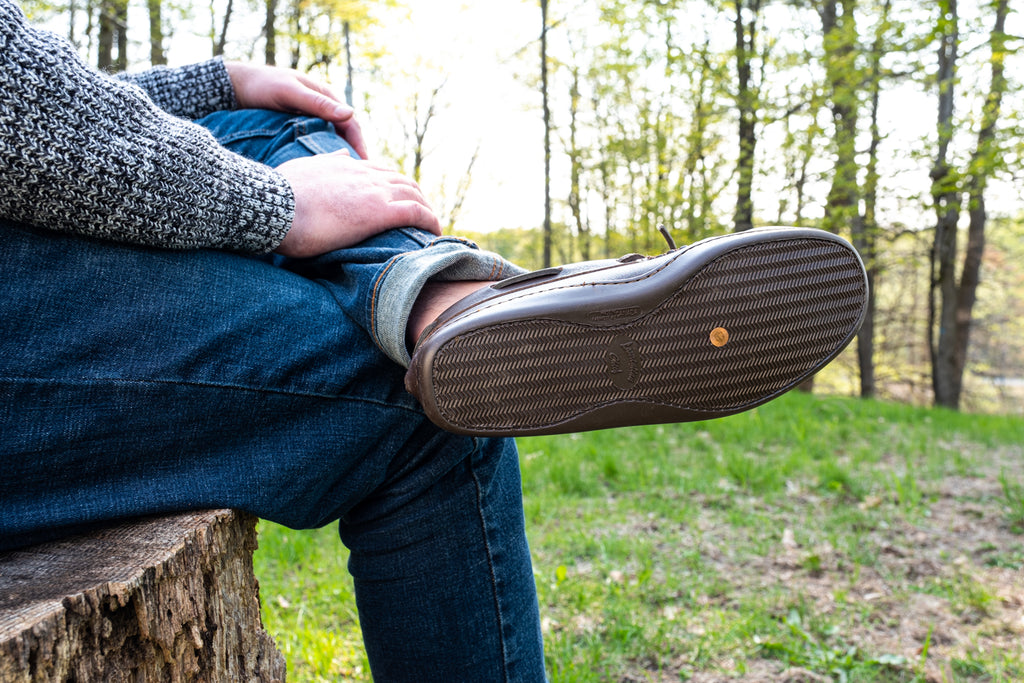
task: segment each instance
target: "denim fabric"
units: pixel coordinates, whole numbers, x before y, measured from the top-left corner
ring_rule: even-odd
[[[174,252],[100,242],[0,221],[0,522],[0,549],[22,546],[127,517],[210,507],[239,508],[293,527],[314,527],[338,520],[341,538],[351,551],[350,563],[367,650],[376,681],[544,681],[538,608],[524,525],[517,455],[513,440],[472,438],[445,433],[429,422],[402,384],[404,370],[384,354],[371,337],[373,283],[390,262],[429,241],[417,230],[393,230],[353,249],[281,267],[263,260],[217,251]]]
[[[454,237],[438,237],[420,230],[405,229],[399,231],[405,239],[399,242],[393,234],[381,239],[373,238],[342,255],[331,254],[313,262],[303,261],[286,265],[312,277],[320,277],[332,283],[336,295],[365,303],[363,313],[357,321],[369,332],[374,342],[395,362],[407,368],[410,360],[406,343],[405,326],[417,295],[428,280],[498,280],[527,272],[496,254],[479,249],[472,242]],[[333,125],[320,119],[259,110],[244,110],[235,112],[216,112],[197,122],[208,128],[222,145],[240,154],[272,166],[303,156],[346,150],[354,157],[359,158],[352,147],[335,133]],[[348,264],[340,281],[335,275],[339,258]],[[358,262],[360,273],[353,276]]]

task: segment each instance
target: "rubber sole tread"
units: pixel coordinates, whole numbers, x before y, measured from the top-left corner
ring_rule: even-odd
[[[647,314],[620,326],[604,327],[554,320],[524,320],[493,325],[455,337],[437,351],[432,370],[437,405],[447,421],[470,429],[499,430],[508,428],[543,429],[599,408],[620,403],[664,405],[715,415],[742,411],[783,393],[823,366],[849,342],[859,325],[866,295],[860,260],[847,248],[829,240],[789,239],[740,247],[705,265]],[[714,330],[725,330],[729,340],[718,347],[712,340]]]

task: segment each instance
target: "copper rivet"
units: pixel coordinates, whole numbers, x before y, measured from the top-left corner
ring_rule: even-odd
[[[729,342],[729,333],[724,327],[716,327],[711,332],[709,336],[712,344],[716,347],[723,347]]]

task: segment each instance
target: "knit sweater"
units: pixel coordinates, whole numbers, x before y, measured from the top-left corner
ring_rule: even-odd
[[[223,149],[205,129],[187,120],[236,105],[225,65],[218,60],[182,68],[160,68],[116,80],[88,68],[64,40],[29,26],[23,13],[11,0],[0,1],[0,217],[35,226],[128,243],[171,248],[220,248],[257,253],[274,250],[290,227],[294,214],[294,196],[288,182],[274,170]]]

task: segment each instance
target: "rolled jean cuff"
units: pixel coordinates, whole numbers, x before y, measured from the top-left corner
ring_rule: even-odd
[[[379,348],[394,361],[404,367],[408,367],[411,359],[406,342],[406,328],[412,308],[427,281],[496,281],[528,272],[495,253],[480,249],[470,241],[455,237],[440,237],[428,243],[421,249],[402,253],[386,263],[374,285],[371,306],[372,335]]]

